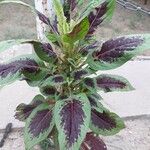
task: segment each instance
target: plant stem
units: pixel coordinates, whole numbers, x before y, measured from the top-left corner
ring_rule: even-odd
[[[59,146],[58,137],[58,132],[55,126],[54,133],[54,140],[55,150],[59,150]]]

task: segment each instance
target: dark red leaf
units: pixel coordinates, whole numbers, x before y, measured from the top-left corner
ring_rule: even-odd
[[[39,134],[40,134],[46,130],[48,127],[49,129],[50,123],[52,120],[52,111],[48,109],[45,110],[42,110],[37,112],[35,116],[33,117],[29,127],[29,132],[35,137],[39,136]]]
[[[82,107],[82,103],[79,101],[75,99],[73,99],[73,100],[67,103],[63,108],[60,113],[60,115],[62,118],[61,123],[62,121],[61,125],[64,126],[65,133],[66,135],[69,139],[67,139],[69,147],[71,147],[76,141],[80,135],[79,134],[81,131],[81,125],[83,124],[85,115],[83,110]]]
[[[25,71],[30,72],[28,73],[33,73],[38,71],[39,70],[39,66],[35,60],[28,58],[24,59],[17,60],[7,64],[0,64],[0,77],[3,78],[7,77],[9,74],[14,74],[18,72]]]
[[[134,36],[136,37],[131,37],[125,38],[127,37],[121,37],[116,39],[112,39],[103,43],[101,50],[98,51],[94,53],[93,58],[94,56],[95,60],[100,60],[110,63],[114,62],[115,60],[121,57],[123,57],[124,53],[130,52],[134,50],[134,49],[142,44],[143,44],[144,40],[143,38],[139,36]]]
[[[99,128],[103,130],[108,129],[106,130],[111,130],[111,129],[116,127],[116,123],[114,119],[110,117],[108,113],[104,112],[102,113],[100,113],[94,109],[93,108],[91,117],[92,123],[93,124]]]
[[[101,140],[98,136],[94,136],[94,134],[92,133],[87,133],[86,137],[84,141],[81,146],[81,150],[107,150],[107,148],[105,144],[102,140],[102,138]]]
[[[107,5],[110,3],[106,2],[103,2],[105,3],[102,3],[99,7],[95,8],[96,13],[95,11],[95,13],[93,12],[90,13],[88,17],[90,24],[90,26],[89,31],[87,36],[89,36],[93,34],[99,25],[103,22],[104,18],[103,16],[106,14],[107,10]]]

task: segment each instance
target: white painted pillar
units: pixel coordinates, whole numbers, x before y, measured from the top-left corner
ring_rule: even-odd
[[[35,8],[42,13],[50,18],[50,20],[54,19],[53,11],[52,0],[35,0]],[[39,39],[43,41],[45,40],[44,33],[46,29],[46,25],[41,21],[38,19],[38,16],[36,20],[38,21],[36,22],[37,28],[37,34]]]

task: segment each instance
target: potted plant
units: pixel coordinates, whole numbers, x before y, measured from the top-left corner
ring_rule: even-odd
[[[20,104],[16,109],[16,113],[15,118],[25,122],[25,127],[24,136],[25,146],[27,150],[33,149],[36,144],[50,140],[55,149],[59,150],[107,150],[106,146],[99,136],[102,135],[107,136],[116,134],[125,127],[123,120],[117,115],[106,108],[102,104],[103,98],[99,95],[98,91],[110,92],[117,91],[129,91],[134,89],[125,78],[117,75],[103,74],[97,74],[98,71],[114,69],[122,65],[138,54],[149,49],[150,49],[150,34],[129,35],[111,39],[103,42],[97,40],[94,36],[96,29],[105,21],[112,17],[115,6],[115,0],[91,0],[87,2],[83,0],[53,0],[53,7],[55,14],[55,18],[51,19],[27,4],[20,1],[5,1],[1,0],[0,4],[10,3],[18,3],[31,8],[34,13],[38,16],[41,21],[47,25],[47,30],[45,33],[46,41],[42,42],[37,40],[23,39],[4,41],[0,42],[0,52],[1,52],[14,45],[26,43],[32,44],[34,48],[33,54],[18,57],[3,64],[0,64],[0,85],[4,85],[9,84],[17,80],[25,80],[29,86],[38,87],[40,91],[40,94],[34,97],[30,104]]]

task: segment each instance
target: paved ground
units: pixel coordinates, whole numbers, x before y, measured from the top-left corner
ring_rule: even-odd
[[[150,150],[150,116],[143,116],[139,117],[133,117],[126,119],[126,129],[125,129],[115,136],[111,137],[103,137],[103,138],[107,145],[108,149],[109,150]],[[18,131],[16,132],[12,132],[14,133],[10,134],[8,139],[7,139],[5,144],[3,148],[0,149],[1,150],[24,150],[23,133],[22,131]],[[36,150],[40,150],[39,148],[35,148]],[[2,135],[3,134],[0,134],[0,139]]]

